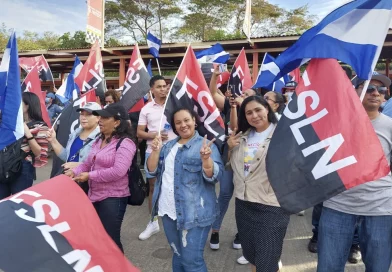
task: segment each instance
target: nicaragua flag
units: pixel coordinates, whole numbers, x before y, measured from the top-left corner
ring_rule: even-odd
[[[342,61],[352,66],[360,78],[365,79],[370,79],[372,71],[373,64],[378,58],[392,19],[392,0],[356,0],[340,7],[329,14],[317,25],[305,32],[294,45],[286,50],[273,62],[263,67],[264,74],[260,81],[260,85],[268,86],[277,79],[290,72],[301,65],[303,59],[312,58],[334,58]]]
[[[151,78],[153,75],[152,71],[151,62],[152,60],[150,59],[148,64],[146,68]]]
[[[159,51],[162,43],[160,39],[156,37],[150,32],[148,32],[147,38],[147,42],[149,49],[150,54],[154,56],[154,58],[159,58]]]
[[[208,62],[220,63],[224,64],[225,63],[229,60],[230,56],[230,54],[224,50],[220,43],[218,43],[207,49],[201,51],[195,52],[195,55],[197,59],[201,62],[210,63]]]
[[[20,83],[20,72],[18,58],[17,40],[16,40],[15,31],[11,36],[5,49],[0,67],[0,136],[0,150],[23,137],[24,133],[24,129],[22,105],[22,95]]]
[[[56,96],[59,98],[62,103],[66,103],[67,101],[74,100],[78,97],[79,97],[80,91],[77,85],[74,80],[79,74],[83,66],[83,65],[80,60],[77,56],[75,56],[75,60],[73,68],[69,74],[67,78],[59,89],[56,93]]]
[[[269,86],[262,85],[262,75],[264,78],[264,76],[266,72],[264,71],[263,73],[263,67],[268,66],[268,64],[273,63],[274,63],[275,59],[274,57],[267,53],[266,52],[263,61],[261,65],[260,71],[256,82],[253,88],[260,88],[262,87],[271,91],[275,91],[281,93],[283,88],[287,82],[291,81],[290,80],[287,74],[282,77],[276,81],[268,85]]]

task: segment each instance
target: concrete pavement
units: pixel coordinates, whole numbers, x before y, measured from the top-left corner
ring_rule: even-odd
[[[138,240],[138,236],[144,229],[149,220],[148,209],[148,203],[146,200],[142,207],[138,207],[128,206],[122,227],[122,241],[126,255],[132,263],[143,271],[152,272],[171,272],[171,260],[172,254],[168,244],[161,224],[161,231],[146,241],[142,241]],[[316,271],[317,261],[317,255],[309,252],[307,249],[308,242],[312,234],[311,229],[311,210],[307,210],[305,216],[301,217],[296,215],[292,216],[285,240],[282,258],[283,266],[282,272],[311,272]],[[233,250],[232,243],[237,230],[234,215],[234,201],[231,201],[230,206],[223,222],[222,228],[220,232],[220,249],[212,252],[207,243],[205,251],[205,258],[209,272],[246,272],[250,271],[250,265],[240,265],[235,262],[242,254],[241,250]],[[49,179],[51,167],[51,159],[50,163],[46,166],[37,170],[37,182]],[[363,263],[355,265],[347,264],[345,272],[361,272],[365,271]]]

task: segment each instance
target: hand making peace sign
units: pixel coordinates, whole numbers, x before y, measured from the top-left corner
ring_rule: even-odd
[[[203,143],[200,152],[200,154],[202,161],[208,160],[209,159],[212,152],[211,146],[214,142],[216,140],[215,138],[207,143],[207,136],[206,134],[203,140]]]
[[[240,137],[242,136],[242,132],[240,130],[240,132],[236,134],[237,130],[236,128],[231,134],[228,140],[227,139],[227,143],[228,145],[230,150],[239,145],[240,143]]]

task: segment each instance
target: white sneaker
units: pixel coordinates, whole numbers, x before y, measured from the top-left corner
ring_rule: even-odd
[[[305,215],[305,211],[302,211],[296,214],[299,216],[304,216]]]
[[[246,260],[244,256],[241,256],[241,257],[237,259],[237,263],[241,264],[242,265],[250,264],[248,263],[250,262]]]
[[[283,265],[281,260],[280,259],[278,264],[279,270],[282,269]]]
[[[156,220],[154,221],[149,223],[144,231],[139,235],[139,239],[141,240],[145,240],[149,238],[153,235],[159,232],[160,230],[158,220]]]

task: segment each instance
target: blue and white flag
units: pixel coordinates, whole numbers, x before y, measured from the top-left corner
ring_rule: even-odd
[[[60,100],[62,103],[66,103],[67,101],[74,100],[78,97],[79,97],[80,91],[77,85],[74,80],[79,74],[83,66],[83,65],[80,60],[77,56],[75,56],[75,60],[73,68],[69,74],[67,78],[58,90],[57,89],[56,95]]]
[[[156,37],[150,32],[148,32],[147,39],[147,43],[149,48],[150,54],[154,56],[154,58],[159,58],[159,51],[162,43],[160,39]]]
[[[275,91],[280,93],[282,92],[282,88],[284,87],[286,83],[290,81],[289,77],[287,74],[282,77],[276,81],[266,86],[262,84],[262,78],[266,72],[263,72],[263,67],[268,66],[269,63],[273,63],[276,59],[269,54],[267,53],[266,52],[263,61],[261,65],[257,80],[254,86],[252,87],[256,88],[260,88],[262,87],[271,91]]]
[[[0,67],[0,113],[1,117],[0,126],[0,150],[23,137],[24,133],[23,113],[22,104],[22,95],[20,83],[20,70],[18,60],[18,55],[17,42],[15,34],[13,32],[5,49]]]
[[[206,63],[212,62],[216,63],[220,63],[224,64],[225,63],[229,60],[230,56],[230,54],[224,50],[220,43],[218,43],[207,49],[196,52],[195,53],[196,58],[201,62]]]
[[[260,80],[260,85],[266,86],[290,72],[301,65],[303,59],[312,58],[334,58],[351,65],[361,79],[370,79],[372,71],[379,56],[390,24],[392,19],[392,0],[356,0],[342,6],[332,12],[328,15],[317,25],[305,32],[296,43],[283,52],[276,60],[276,61],[263,66],[263,76]]]
[[[153,76],[151,64],[152,60],[150,59],[148,64],[147,67],[146,66],[148,72],[151,78]]]

